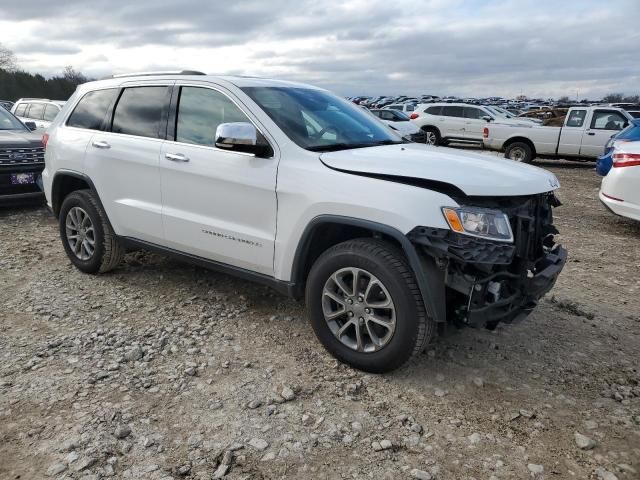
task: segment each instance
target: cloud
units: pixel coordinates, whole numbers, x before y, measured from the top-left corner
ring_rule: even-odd
[[[568,0],[561,2],[546,0],[406,0],[398,3],[381,0],[282,0],[229,2],[225,1],[187,0],[172,3],[147,0],[98,0],[90,4],[79,0],[59,0],[55,10],[42,0],[0,5],[0,31],[12,33],[3,37],[3,43],[15,50],[24,69],[54,73],[70,63],[87,74],[101,76],[115,72],[148,70],[161,66],[198,69],[209,72],[263,75],[309,82],[346,94],[451,94],[468,96],[528,94],[538,96],[597,97],[613,90],[637,94],[640,66],[636,60],[640,3],[636,0]]]

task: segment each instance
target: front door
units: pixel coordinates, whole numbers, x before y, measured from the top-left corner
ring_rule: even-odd
[[[464,137],[468,140],[482,142],[483,136],[483,130],[487,125],[488,122],[481,117],[491,116],[486,112],[478,107],[465,106],[464,109],[465,122]]]
[[[277,158],[260,158],[250,154],[215,148],[216,127],[225,122],[252,122],[228,95],[221,90],[200,86],[185,86],[176,87],[173,95],[179,95],[176,110],[175,128],[163,146],[160,157],[164,228],[167,246],[177,250],[225,264],[272,276],[277,207],[276,190]]]
[[[613,110],[598,109],[594,111],[591,122],[582,139],[582,144],[580,152],[581,156],[588,157],[598,157],[604,153],[604,147],[610,137],[626,127],[628,121],[620,112]]]

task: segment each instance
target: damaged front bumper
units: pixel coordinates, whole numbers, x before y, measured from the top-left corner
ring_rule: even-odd
[[[491,328],[500,322],[510,322],[523,318],[531,312],[538,302],[554,285],[567,260],[567,250],[554,242],[554,234],[558,232],[552,224],[551,208],[557,200],[546,196],[537,196],[512,206],[500,205],[508,214],[514,235],[514,243],[502,242],[467,236],[444,229],[418,227],[408,234],[409,240],[415,245],[425,258],[431,258],[446,288],[444,296],[446,319],[471,326],[486,326]]]

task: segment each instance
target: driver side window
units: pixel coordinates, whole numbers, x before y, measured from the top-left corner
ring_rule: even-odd
[[[186,143],[211,147],[215,145],[215,136],[217,127],[222,123],[241,122],[251,122],[244,113],[225,95],[215,90],[201,87],[181,87],[178,107],[176,127],[176,141]]]

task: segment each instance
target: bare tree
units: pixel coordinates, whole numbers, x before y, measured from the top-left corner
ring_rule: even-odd
[[[74,85],[79,85],[88,81],[86,76],[80,72],[75,70],[72,66],[66,66],[63,73],[63,78],[68,81]]]
[[[619,103],[623,101],[624,95],[621,93],[611,93],[603,97],[602,101],[605,103]]]
[[[5,47],[0,43],[0,69],[10,71],[14,71],[17,67],[17,63],[15,54],[10,50]]]

